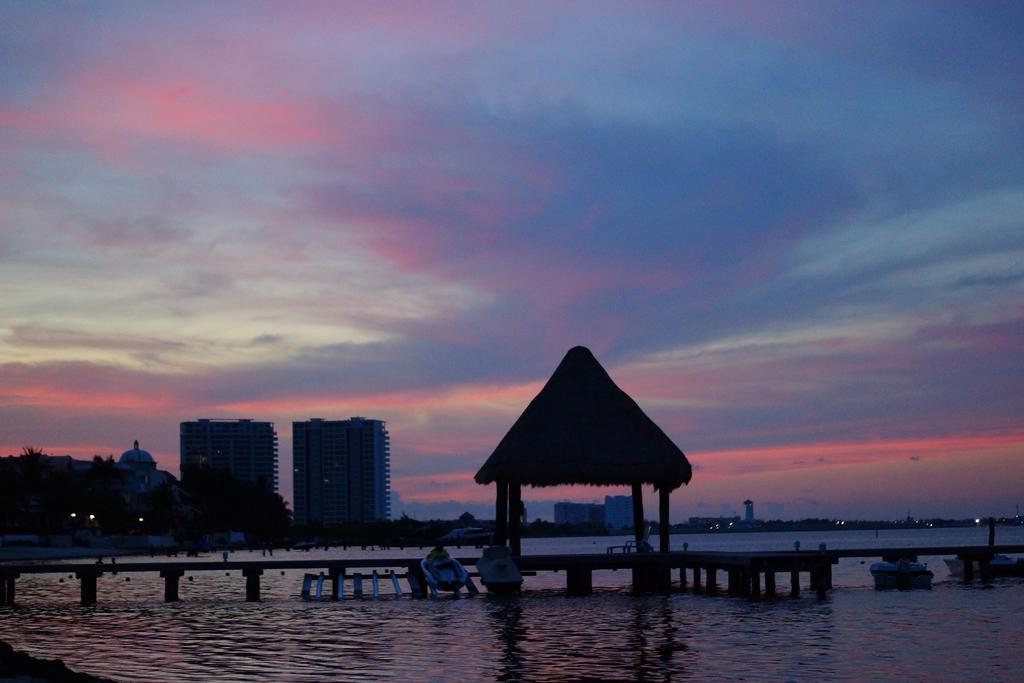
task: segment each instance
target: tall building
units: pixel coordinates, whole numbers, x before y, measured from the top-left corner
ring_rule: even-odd
[[[310,523],[331,524],[390,519],[390,440],[384,421],[352,416],[349,420],[333,420],[315,419],[293,423],[294,515],[296,524]]]
[[[605,519],[606,526],[614,529],[633,528],[632,496],[606,496],[604,505]]]
[[[745,511],[745,517],[744,521],[749,524],[751,524],[755,521],[753,509],[753,502],[748,499],[744,501]]]
[[[595,504],[562,502],[554,504],[554,520],[556,524],[592,524],[604,526],[605,522],[605,513],[603,504]]]
[[[200,419],[180,423],[180,450],[182,471],[187,466],[200,465],[228,470],[235,479],[255,483],[262,483],[276,492],[278,488],[277,464],[278,458],[278,442],[273,423],[254,421],[250,419]]]

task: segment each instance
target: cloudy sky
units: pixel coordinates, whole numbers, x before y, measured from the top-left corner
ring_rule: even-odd
[[[749,496],[762,517],[1013,514],[1024,487],[1024,10],[1015,2],[371,3],[61,3],[0,1],[0,454],[30,445],[63,455],[119,454],[137,437],[167,470],[178,472],[178,422],[199,417],[248,417],[274,421],[280,434],[283,493],[290,499],[291,420],[363,415],[388,421],[398,508],[423,516],[487,508],[494,489],[473,484],[471,477],[570,347],[583,343],[694,462],[694,481],[672,497],[674,517],[738,510]],[[527,489],[527,506],[541,516],[555,499],[597,500],[605,489]]]

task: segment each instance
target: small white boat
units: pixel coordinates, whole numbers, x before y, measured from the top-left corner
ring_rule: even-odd
[[[990,575],[994,577],[1017,576],[1024,576],[1024,558],[1014,558],[1004,555],[994,555],[989,564]],[[952,576],[962,578],[964,574],[964,562],[957,558],[944,560]],[[978,561],[973,561],[974,576],[980,576],[980,567]]]
[[[462,528],[454,529],[437,539],[439,543],[456,544],[490,544],[492,537],[492,533],[482,528],[474,527],[466,527]]]
[[[470,577],[468,573],[458,561],[450,557],[440,557],[433,559],[425,559],[421,561],[421,567],[428,585],[435,591],[440,590],[453,592],[458,594],[460,589],[468,583]]]
[[[927,565],[912,560],[900,560],[896,562],[889,562],[885,561],[873,563],[870,567],[870,571],[874,580],[876,589],[930,589],[933,576],[933,572],[927,569]]]

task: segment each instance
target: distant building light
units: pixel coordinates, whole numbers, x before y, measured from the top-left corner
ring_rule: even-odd
[[[95,520],[95,514],[89,514],[89,520]]]
[[[71,518],[76,518],[77,516],[78,515],[74,512],[70,513],[70,515]]]

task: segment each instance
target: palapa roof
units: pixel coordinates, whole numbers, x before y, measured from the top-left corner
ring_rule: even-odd
[[[531,402],[475,476],[476,483],[487,484],[499,480],[534,486],[550,486],[566,484],[623,485],[650,483],[671,490],[691,481],[691,467],[684,454],[626,393],[619,389],[588,348],[578,346],[570,349],[542,390]]]

